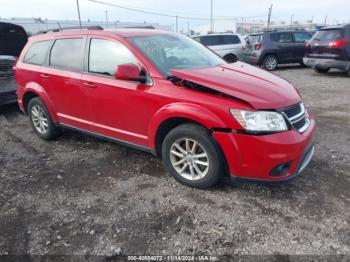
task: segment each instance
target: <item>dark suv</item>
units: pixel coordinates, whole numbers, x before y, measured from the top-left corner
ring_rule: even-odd
[[[332,68],[343,70],[347,72],[348,76],[350,76],[350,24],[346,25],[327,27],[321,29],[314,35],[310,41],[306,43],[306,52],[304,62],[307,66],[314,68],[316,72],[321,73],[326,73]]]
[[[279,64],[298,63],[303,64],[303,59],[305,52],[305,42],[310,39],[312,35],[308,31],[291,30],[287,31],[283,30],[284,31],[269,31],[261,33],[251,34],[246,38],[247,44],[244,54],[244,60],[251,64],[260,65],[270,71],[276,69]]]
[[[12,69],[16,62],[16,61],[28,39],[27,35],[24,29],[20,26],[13,24],[0,22],[0,106],[6,104],[15,103],[17,100],[16,89],[16,85]]]

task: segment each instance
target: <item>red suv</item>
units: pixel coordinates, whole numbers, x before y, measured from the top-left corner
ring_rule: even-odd
[[[68,30],[60,32],[53,32],[31,37],[14,68],[18,87],[18,100],[21,110],[28,114],[35,132],[43,139],[57,138],[63,128],[70,128],[141,149],[161,156],[169,173],[186,185],[201,188],[213,186],[222,176],[229,175],[233,178],[263,181],[285,181],[297,176],[311,160],[314,150],[313,141],[315,122],[313,116],[308,114],[298,90],[289,82],[265,71],[241,62],[228,64],[213,52],[190,38],[170,32],[147,29],[120,29],[116,30]]]

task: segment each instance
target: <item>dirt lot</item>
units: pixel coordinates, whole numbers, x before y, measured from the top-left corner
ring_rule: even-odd
[[[318,75],[311,70],[297,67],[288,67],[275,72],[299,86],[309,109],[316,115],[318,124],[316,152],[313,160],[301,176],[289,184],[273,186],[250,184],[230,185],[222,184],[211,190],[197,190],[180,185],[165,172],[159,159],[142,152],[68,131],[57,141],[47,142],[41,140],[32,132],[27,118],[14,107],[1,108],[0,121],[0,254],[53,254],[98,255],[109,256],[143,254],[209,254],[213,255],[238,254],[273,255],[276,259],[281,255],[327,255],[344,254],[350,257],[350,79],[337,71],[325,76]]]

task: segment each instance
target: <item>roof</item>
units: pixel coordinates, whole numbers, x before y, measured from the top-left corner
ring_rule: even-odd
[[[346,28],[350,28],[350,24],[344,24],[340,25],[336,25],[323,27],[318,30],[324,30],[339,29]]]
[[[238,35],[240,34],[230,33],[215,33],[211,34],[208,34],[194,35],[190,37],[196,37],[211,36],[215,36],[230,35]]]
[[[31,39],[39,40],[50,39],[54,37],[67,36],[83,35],[92,34],[90,35],[110,36],[117,35],[124,38],[137,36],[156,35],[164,34],[170,35],[175,33],[169,31],[163,30],[150,29],[138,28],[126,28],[106,29],[102,29],[98,30],[94,29],[74,29],[70,28],[66,29],[62,28],[64,29],[60,31],[50,31],[42,33],[31,37]]]

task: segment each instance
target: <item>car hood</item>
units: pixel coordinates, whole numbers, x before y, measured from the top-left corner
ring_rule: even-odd
[[[276,109],[286,107],[301,102],[301,98],[295,87],[289,82],[273,74],[253,66],[239,62],[236,63],[219,65],[214,67],[206,68],[171,70],[170,73],[177,77],[206,87],[214,90],[234,97],[243,100],[251,105],[256,109]]]

